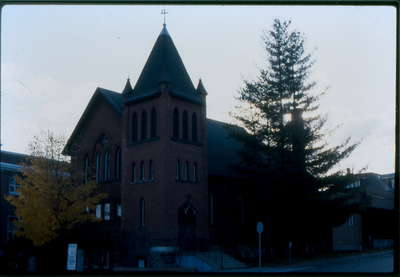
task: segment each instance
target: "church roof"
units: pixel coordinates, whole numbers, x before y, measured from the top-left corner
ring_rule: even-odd
[[[100,94],[106,98],[112,106],[116,112],[120,115],[122,115],[123,108],[124,102],[121,94],[113,91],[102,88],[99,87],[97,90],[99,94]]]
[[[105,100],[119,116],[122,116],[123,108],[124,104],[124,100],[121,94],[113,91],[98,87],[89,102],[71,135],[68,140],[63,150],[63,153],[69,154],[72,143],[75,139],[83,125],[85,121],[94,109],[95,103],[97,99],[101,98]]]
[[[207,119],[208,145],[208,175],[211,176],[240,177],[240,173],[235,169],[235,165],[238,165],[240,161],[239,150],[243,147],[242,144],[231,135],[232,128],[236,131],[244,131],[243,128],[223,122],[210,119]]]
[[[160,92],[160,84],[164,82],[168,83],[171,96],[172,95],[193,102],[201,104],[202,102],[202,97],[196,90],[188,74],[180,56],[165,25],[164,26],[155,43],[144,67],[136,83],[130,96],[127,101],[136,101],[150,97]]]

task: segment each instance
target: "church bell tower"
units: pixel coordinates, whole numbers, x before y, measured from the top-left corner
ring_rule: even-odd
[[[126,235],[132,255],[144,256],[155,247],[194,247],[196,241],[208,239],[208,183],[206,109],[206,91],[200,79],[196,89],[190,78],[168,31],[164,24],[142,71],[133,88],[132,88],[129,78],[123,91],[124,102],[122,140],[122,181],[121,196],[123,209],[122,220],[122,230]]]

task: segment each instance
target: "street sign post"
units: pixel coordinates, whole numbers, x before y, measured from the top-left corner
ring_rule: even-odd
[[[258,222],[257,225],[256,230],[257,228],[257,232],[259,235],[259,267],[261,267],[261,257],[262,253],[261,248],[261,235],[264,229],[263,223],[262,222]]]

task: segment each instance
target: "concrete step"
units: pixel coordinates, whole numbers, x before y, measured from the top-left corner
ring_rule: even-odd
[[[196,253],[196,256],[214,268],[218,270],[223,269],[245,268],[248,266],[247,265],[237,260],[233,257],[225,252],[223,252],[220,250],[210,250],[212,251],[200,252]]]

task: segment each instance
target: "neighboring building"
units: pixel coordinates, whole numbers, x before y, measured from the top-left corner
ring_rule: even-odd
[[[357,191],[361,201],[365,201],[366,207],[361,211],[352,215],[347,219],[346,223],[333,229],[333,250],[360,250],[374,248],[392,247],[396,229],[395,222],[396,214],[394,208],[394,202],[395,174],[390,174],[380,175],[372,173],[359,174],[356,181],[346,186],[347,189]]]
[[[4,247],[10,239],[14,238],[15,232],[14,222],[16,219],[15,214],[13,209],[10,204],[6,201],[4,197],[8,195],[16,195],[18,185],[16,181],[16,177],[19,173],[21,168],[21,163],[29,156],[27,155],[1,150],[0,155],[0,198],[0,249],[4,249]]]
[[[126,265],[134,266],[152,263],[148,259],[150,251],[161,251],[179,246],[184,249],[194,248],[197,244],[203,246],[209,241],[215,240],[224,235],[231,236],[240,233],[232,232],[223,234],[222,230],[241,223],[243,219],[243,210],[237,204],[242,200],[234,189],[235,183],[232,179],[235,175],[231,165],[238,161],[237,152],[239,144],[229,137],[228,124],[206,118],[206,91],[201,81],[194,87],[169,33],[164,26],[133,89],[128,78],[122,93],[97,88],[67,143],[63,152],[71,156],[72,163],[81,167],[87,178],[95,178],[100,185],[101,189],[109,194],[109,198],[99,205],[96,210],[96,215],[104,219],[98,226],[91,237],[101,248],[96,252],[102,252],[100,261],[119,260]],[[221,226],[221,230],[217,230],[214,226]],[[236,214],[237,206],[240,211]]]

